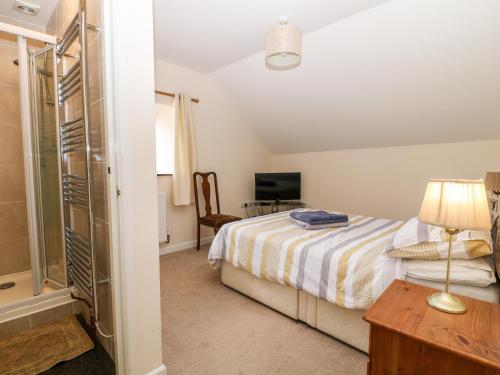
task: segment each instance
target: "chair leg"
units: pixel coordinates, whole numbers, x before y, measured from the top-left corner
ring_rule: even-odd
[[[200,234],[201,226],[198,222],[197,229],[197,248],[196,248],[198,252],[200,249]]]

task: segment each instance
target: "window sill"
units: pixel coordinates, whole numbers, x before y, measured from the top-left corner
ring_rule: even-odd
[[[169,173],[167,174],[157,174],[157,177],[167,176],[171,176],[174,174]]]

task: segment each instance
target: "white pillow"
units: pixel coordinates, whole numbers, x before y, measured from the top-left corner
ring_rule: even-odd
[[[455,259],[451,261],[450,272],[450,283],[455,284],[466,285],[480,287],[485,287],[496,282],[495,274],[492,266],[490,262],[490,257],[482,257],[484,258],[471,259],[467,260],[463,259]],[[404,260],[402,265],[404,274],[408,277],[438,282],[445,282],[446,274],[447,260]]]
[[[386,256],[397,258],[437,260],[435,259],[446,259],[448,255],[448,241],[449,237],[444,228],[430,225],[420,222],[416,217],[409,220],[398,230],[393,239],[385,250]],[[460,232],[452,237],[452,258],[471,259],[476,258],[492,254],[492,244],[491,233],[488,231],[465,230]]]

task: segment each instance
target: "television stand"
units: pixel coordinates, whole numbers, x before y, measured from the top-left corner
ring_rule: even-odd
[[[305,207],[305,203],[300,201],[254,201],[252,205],[256,207],[256,215],[259,216],[296,209]],[[267,207],[270,210],[266,210]]]

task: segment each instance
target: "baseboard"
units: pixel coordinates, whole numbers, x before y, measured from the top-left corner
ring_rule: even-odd
[[[160,244],[159,253],[160,256],[169,254],[174,253],[180,251],[192,249],[196,247],[196,240],[192,240],[194,241],[189,241],[181,243],[168,246],[169,245],[165,246],[165,244]],[[214,237],[210,236],[211,237],[202,238],[200,242],[202,246],[211,243]]]
[[[146,375],[167,375],[167,369],[165,365],[163,364],[153,370],[147,373]]]

